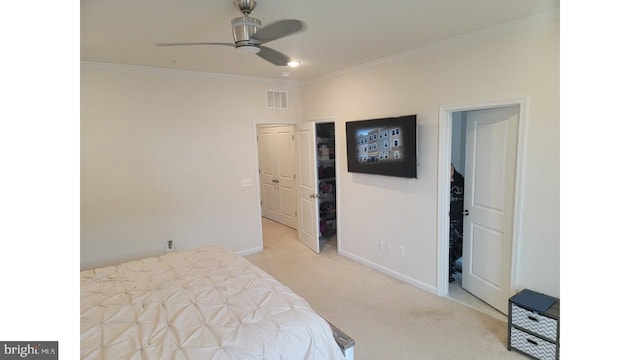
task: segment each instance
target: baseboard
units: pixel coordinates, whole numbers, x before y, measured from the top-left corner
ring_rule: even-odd
[[[263,250],[263,249],[259,247],[254,247],[256,248],[252,248],[244,250],[237,252],[237,254],[241,256],[245,256],[260,252],[264,251]]]
[[[420,289],[431,293],[437,296],[437,288],[428,284],[407,276],[385,267],[353,254],[343,250],[339,249],[338,251],[339,255],[341,255],[367,266],[386,274]]]

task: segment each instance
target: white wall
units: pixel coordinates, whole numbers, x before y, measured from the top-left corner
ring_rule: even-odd
[[[344,253],[434,292],[436,287],[438,118],[440,107],[525,97],[530,98],[525,155],[522,232],[516,270],[516,285],[559,296],[559,28],[557,16],[551,20],[467,36],[427,49],[305,83],[276,81],[101,64],[82,64],[81,78],[81,268],[90,268],[161,253],[167,240],[174,240],[178,248],[191,248],[208,244],[220,244],[241,252],[260,249],[260,223],[255,136],[255,124],[263,122],[284,123],[323,118],[336,118],[336,142],[345,144],[344,121],[408,114],[418,114],[419,167],[417,180],[347,173],[344,146],[338,146],[340,246]],[[265,89],[287,90],[290,97],[290,110],[265,110]],[[393,243],[390,254],[376,248],[379,238]],[[251,178],[254,186],[245,189],[239,185],[242,178]],[[385,221],[380,221],[380,204],[387,204],[383,211]],[[400,256],[398,246],[405,246],[406,256]]]
[[[347,173],[344,145],[336,156],[342,158],[338,172],[340,247],[345,254],[391,273],[427,290],[436,291],[437,237],[436,233],[438,133],[439,110],[441,106],[478,103],[525,97],[530,100],[525,155],[522,232],[516,270],[516,288],[529,288],[559,297],[560,290],[559,217],[559,21],[557,13],[464,37],[431,48],[359,67],[349,71],[301,84],[303,117],[306,121],[327,117],[336,117],[336,142],[345,144],[345,121],[417,113],[419,132],[419,161],[418,180],[413,180]],[[392,251],[388,253],[376,247],[379,239],[392,242]],[[399,245],[405,246],[406,256],[399,255]]]
[[[257,251],[261,246],[261,233],[255,136],[255,125],[259,122],[297,122],[301,116],[299,84],[289,81],[276,81],[146,68],[85,63],[81,68],[81,269],[114,264],[133,259],[162,253],[167,240],[173,240],[177,248],[187,249],[210,244],[219,244],[240,252]],[[289,91],[289,110],[266,110],[266,89]],[[253,187],[241,187],[240,179],[252,178]]]

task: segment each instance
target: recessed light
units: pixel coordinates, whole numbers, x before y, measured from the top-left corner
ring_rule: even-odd
[[[284,71],[280,74],[284,77],[289,77],[290,75],[290,73],[286,71]]]
[[[300,65],[301,63],[300,61],[296,60],[292,60],[287,63],[288,66],[294,68]]]

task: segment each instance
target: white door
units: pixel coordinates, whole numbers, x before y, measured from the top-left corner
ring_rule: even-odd
[[[275,127],[259,127],[258,132],[261,200],[262,214],[265,217],[293,228],[297,227],[296,209],[295,160],[294,126],[277,126]]]
[[[274,153],[275,149],[274,142],[274,137],[271,128],[266,128],[260,127],[258,130],[259,165],[260,183],[260,191],[262,216],[272,220],[277,221],[278,215],[278,208],[276,192],[277,164]]]
[[[518,107],[470,111],[467,114],[464,196],[464,209],[469,213],[464,218],[463,237],[463,287],[470,292],[504,314],[508,313],[508,300],[511,295],[511,261],[513,234],[513,224],[518,121]]]
[[[298,237],[304,244],[317,253],[320,253],[319,236],[319,223],[318,194],[316,140],[315,123],[304,123],[298,125],[297,137],[299,160],[299,177],[298,181],[299,187],[298,193],[299,199],[298,233]]]

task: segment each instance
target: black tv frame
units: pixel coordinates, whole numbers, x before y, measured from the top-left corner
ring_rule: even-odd
[[[417,178],[417,115],[406,115],[405,116],[381,118],[346,122],[347,162],[348,172],[390,176],[408,178]],[[399,144],[394,146],[398,138],[402,139]]]

